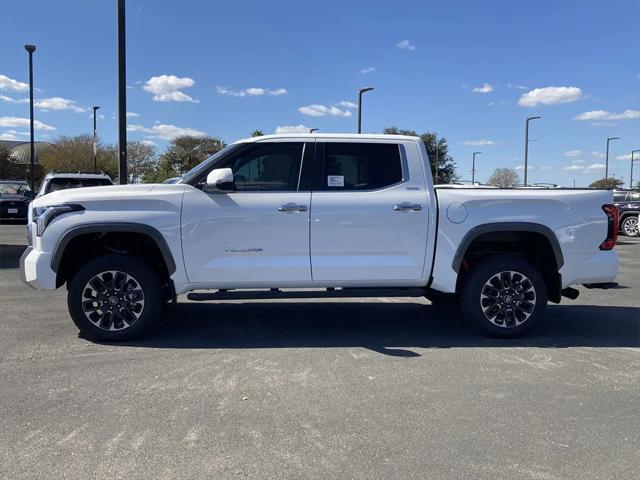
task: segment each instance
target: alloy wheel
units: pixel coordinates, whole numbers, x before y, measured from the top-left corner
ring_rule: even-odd
[[[625,220],[623,224],[623,228],[625,235],[633,237],[638,235],[639,230],[638,219],[634,217],[632,217]]]
[[[527,321],[534,311],[536,303],[536,292],[533,284],[530,279],[520,272],[512,271],[503,271],[494,275],[486,282],[481,291],[480,300],[481,309],[486,319],[495,325],[504,328],[512,328],[518,326]]]
[[[111,331],[123,330],[134,324],[142,315],[144,308],[144,294],[142,288],[137,280],[126,272],[109,270],[95,275],[88,281],[83,289],[82,300],[82,309],[87,319],[100,329]]]

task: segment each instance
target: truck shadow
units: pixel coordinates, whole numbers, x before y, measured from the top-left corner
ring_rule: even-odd
[[[27,247],[24,245],[8,245],[0,244],[0,269],[15,268],[19,268],[19,262],[20,258]]]
[[[145,339],[120,345],[156,348],[224,349],[243,348],[295,348],[362,347],[387,355],[405,357],[421,356],[413,348],[496,347],[527,347],[560,348],[581,346],[588,347],[640,347],[640,308],[605,306],[550,305],[546,321],[527,337],[507,340],[487,337],[463,320],[457,309],[401,301],[397,303],[323,302],[182,303],[171,306],[159,328]]]

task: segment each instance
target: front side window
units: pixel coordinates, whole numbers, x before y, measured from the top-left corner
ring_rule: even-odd
[[[614,195],[614,202],[624,202],[627,195],[627,193],[625,192],[615,192]]]
[[[321,181],[322,189],[330,191],[372,190],[386,187],[401,182],[403,178],[402,165],[398,144],[376,143],[325,143],[324,152],[324,158],[322,162],[322,176]]]
[[[221,166],[233,169],[234,181],[237,191],[297,191],[303,152],[303,143],[293,142],[278,142],[276,143],[257,143],[255,147],[243,151],[230,159]]]

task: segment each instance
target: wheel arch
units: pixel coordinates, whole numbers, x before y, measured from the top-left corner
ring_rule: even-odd
[[[510,248],[507,252],[516,253],[525,253],[532,256],[531,260],[541,271],[547,284],[550,301],[559,302],[561,297],[561,276],[559,271],[564,264],[564,257],[557,236],[548,226],[531,222],[499,222],[485,224],[474,227],[466,234],[457,249],[452,262],[452,267],[458,275],[458,284],[465,275],[464,262],[477,247],[482,244],[508,244]],[[553,262],[542,262],[540,256],[547,256],[550,254],[553,258]]]
[[[107,234],[127,234],[139,235],[144,237],[156,247],[168,275],[172,275],[176,270],[176,264],[172,253],[165,239],[157,229],[149,225],[129,222],[101,222],[74,226],[63,234],[56,245],[52,253],[51,267],[58,277],[63,269],[61,264],[67,252],[67,250],[74,240],[79,240],[79,237],[84,236]]]

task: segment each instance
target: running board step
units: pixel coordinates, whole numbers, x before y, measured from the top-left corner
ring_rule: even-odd
[[[294,299],[317,298],[328,298],[397,297],[421,297],[425,295],[425,289],[421,288],[329,288],[320,290],[282,290],[278,289],[258,290],[219,290],[215,292],[193,292],[187,294],[187,299],[195,301],[227,300],[252,299]]]

